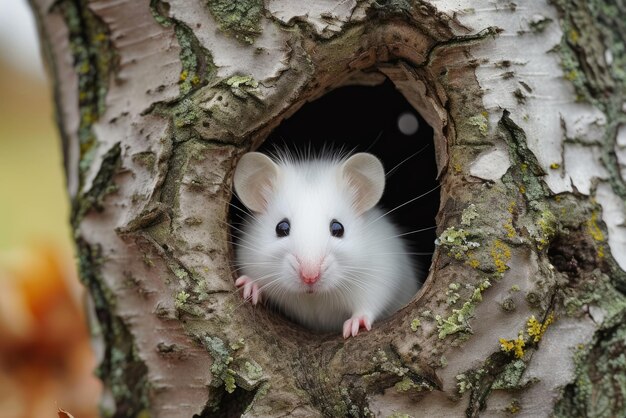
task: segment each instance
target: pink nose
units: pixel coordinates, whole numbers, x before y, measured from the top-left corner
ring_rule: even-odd
[[[311,285],[318,281],[320,277],[320,273],[319,268],[313,269],[300,268],[300,277],[304,284]]]

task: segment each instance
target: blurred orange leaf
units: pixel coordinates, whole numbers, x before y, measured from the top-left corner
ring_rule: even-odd
[[[66,411],[60,408],[58,408],[58,417],[61,418],[74,418],[73,415]]]

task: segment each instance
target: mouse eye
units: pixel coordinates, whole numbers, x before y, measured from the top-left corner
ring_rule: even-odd
[[[277,224],[276,229],[276,235],[279,237],[284,237],[289,235],[290,229],[290,224],[288,220],[287,219],[283,219]]]
[[[333,219],[330,224],[330,231],[332,236],[335,237],[339,238],[343,237],[344,233],[344,228],[342,224],[336,220]]]

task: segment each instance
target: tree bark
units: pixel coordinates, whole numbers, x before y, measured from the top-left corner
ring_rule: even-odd
[[[337,0],[297,2],[283,0],[199,1],[32,0],[51,77],[73,211],[72,220],[82,281],[90,292],[100,358],[98,374],[106,386],[101,408],[104,416],[431,416],[623,416],[626,396],[626,232],[624,226],[626,144],[625,1],[522,2],[486,1]],[[344,341],[339,334],[315,336],[262,307],[242,306],[234,285],[227,225],[233,168],[241,154],[258,146],[275,126],[306,103],[341,85],[374,81],[386,75],[433,128],[441,187],[437,248],[425,286],[407,307],[361,336]]]

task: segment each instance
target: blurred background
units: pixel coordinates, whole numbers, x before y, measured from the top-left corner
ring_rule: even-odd
[[[96,416],[100,385],[93,373],[97,363],[91,350],[83,307],[84,291],[77,278],[69,225],[69,205],[65,187],[59,135],[55,125],[51,91],[40,57],[36,28],[30,8],[25,0],[2,0],[0,4],[0,417],[57,417],[57,408],[62,408],[78,418]]]

